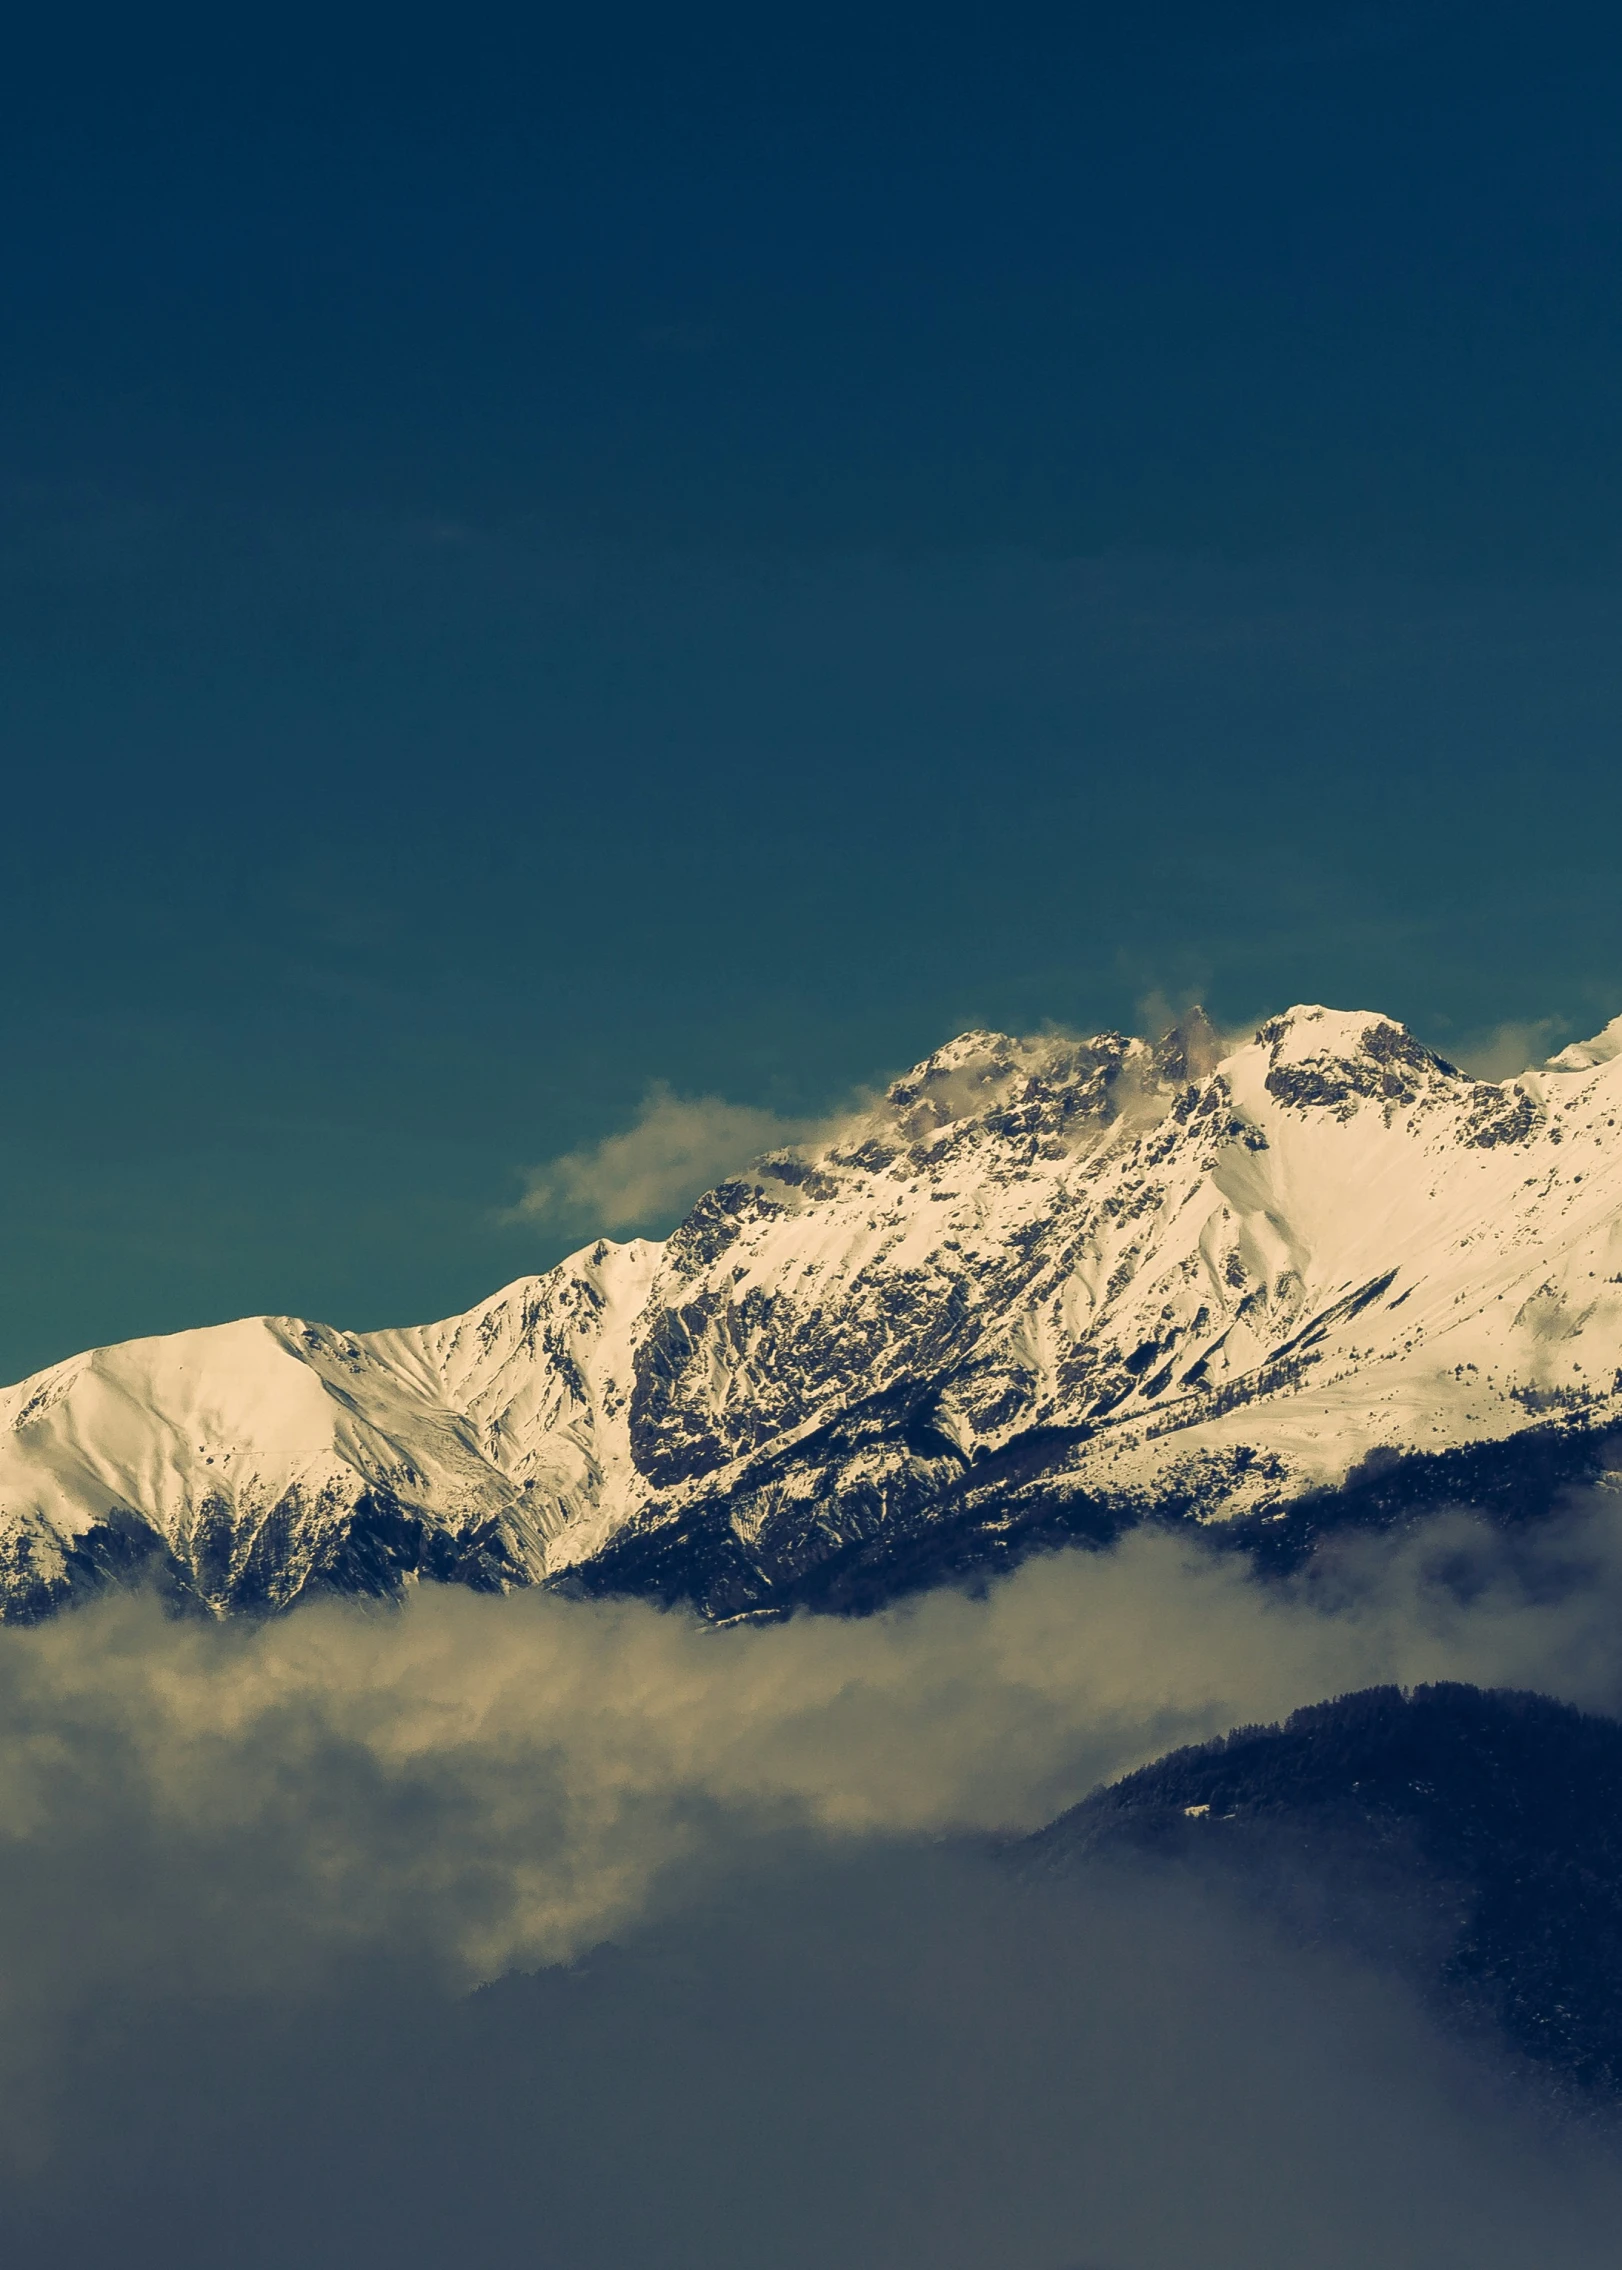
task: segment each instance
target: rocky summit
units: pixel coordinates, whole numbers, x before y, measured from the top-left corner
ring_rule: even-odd
[[[773,1153],[705,1195],[667,1241],[602,1242],[442,1323],[360,1335],[286,1316],[260,1318],[87,1352],[0,1393],[0,1606],[22,1620],[110,1582],[157,1581],[174,1599],[217,1613],[278,1609],[324,1589],[385,1595],[423,1577],[496,1590],[542,1582],[690,1603],[711,1616],[865,1606],[1065,1538],[1102,1539],[1145,1517],[1221,1524],[1265,1548],[1350,1509],[1604,1477],[1622,1421],[1622,1025],[1496,1084],[1467,1076],[1381,1015],[1302,1006],[1227,1044],[1196,1014],[1161,1040],[961,1035],[816,1146]]]

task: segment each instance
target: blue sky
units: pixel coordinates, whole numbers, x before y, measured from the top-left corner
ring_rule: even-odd
[[[19,30],[0,100],[6,290],[0,321],[0,729],[4,735],[0,1372],[11,1377],[89,1342],[270,1307],[366,1325],[443,1313],[562,1251],[580,1224],[512,1214],[527,1171],[627,1124],[651,1083],[790,1116],[816,1113],[967,1025],[1128,1024],[1197,995],[1232,1022],[1302,997],[1381,1007],[1461,1052],[1510,1022],[1562,1040],[1622,1010],[1616,860],[1622,672],[1619,42],[1608,10],[1406,5],[524,10],[69,11]]]

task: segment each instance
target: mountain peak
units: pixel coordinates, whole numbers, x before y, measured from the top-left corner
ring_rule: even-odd
[[[1473,1082],[1388,1017],[1303,1003],[1228,1049],[1197,1009],[1159,1038],[961,1033],[817,1149],[775,1154],[705,1196],[669,1241],[602,1242],[445,1323],[369,1335],[269,1319],[101,1351],[0,1395],[0,1612],[25,1616],[144,1561],[212,1611],[279,1606],[321,1587],[385,1591],[413,1573],[496,1588],[553,1578],[695,1600],[717,1614],[795,1600],[944,1523],[955,1537],[1036,1519],[1112,1523],[1160,1508],[1211,1519],[1275,1508],[1342,1481],[1369,1451],[1415,1456],[1505,1440],[1530,1425],[1576,1432],[1622,1422],[1622,1022],[1566,1053],[1567,1081]]]
[[[1202,1080],[1210,1075],[1222,1061],[1225,1050],[1222,1038],[1212,1024],[1202,1006],[1194,1004],[1154,1043],[1153,1060],[1159,1076],[1170,1081]]]
[[[1309,1004],[1299,1006],[1259,1026],[1253,1047],[1266,1052],[1265,1090],[1280,1102],[1298,1107],[1335,1106],[1348,1113],[1366,1098],[1398,1109],[1470,1084],[1462,1073],[1395,1021],[1366,1011],[1344,1012]]]
[[[1615,1060],[1622,1052],[1622,1014],[1608,1023],[1598,1034],[1587,1040],[1571,1044],[1548,1060],[1544,1069],[1558,1071],[1581,1071],[1595,1068]]]

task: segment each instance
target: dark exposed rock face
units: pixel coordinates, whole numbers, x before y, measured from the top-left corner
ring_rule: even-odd
[[[555,1581],[580,1596],[641,1596],[715,1617],[776,1617],[799,1611],[862,1615],[938,1585],[982,1586],[1034,1556],[1071,1546],[1099,1549],[1144,1523],[1186,1532],[1212,1548],[1240,1553],[1269,1576],[1291,1576],[1338,1536],[1400,1533],[1443,1511],[1465,1511],[1508,1530],[1556,1515],[1576,1490],[1603,1480],[1622,1455],[1622,1431],[1543,1426],[1507,1440],[1435,1453],[1372,1453],[1336,1488],[1294,1493],[1287,1472],[1246,1446],[1235,1452],[1219,1494],[1269,1482],[1283,1497],[1264,1511],[1212,1524],[1204,1492],[1147,1498],[1079,1492],[1065,1482],[1083,1435],[1064,1429],[1033,1429],[971,1466],[958,1459],[918,1455],[919,1434],[893,1405],[866,1413],[866,1442],[857,1424],[836,1443],[826,1435],[806,1444],[805,1488],[791,1521],[773,1522],[774,1494],[795,1476],[788,1459],[752,1471],[734,1495],[698,1500],[662,1522],[631,1525],[600,1554]],[[864,1478],[861,1497],[842,1494],[837,1453],[884,1442],[895,1456],[888,1489]]]
[[[522,1560],[503,1524],[489,1521],[455,1532],[425,1521],[383,1493],[370,1493],[329,1525],[323,1543],[312,1553],[305,1508],[295,1501],[272,1509],[243,1553],[230,1554],[230,1529],[219,1508],[205,1508],[205,1526],[186,1552],[176,1553],[153,1524],[125,1507],[80,1534],[58,1568],[42,1572],[26,1535],[10,1566],[0,1569],[9,1589],[7,1622],[28,1624],[111,1589],[152,1589],[175,1613],[265,1615],[325,1594],[384,1600],[394,1598],[412,1578],[459,1584],[476,1591],[503,1592],[527,1581]]]
[[[1457,1079],[1457,1070],[1394,1023],[1380,1022],[1368,1025],[1355,1052],[1326,1051],[1301,1061],[1275,1062],[1265,1078],[1268,1092],[1289,1106],[1341,1108],[1360,1097],[1403,1106],[1414,1104],[1431,1078]],[[1256,1038],[1276,1051],[1289,1032],[1287,1019],[1262,1025]]]

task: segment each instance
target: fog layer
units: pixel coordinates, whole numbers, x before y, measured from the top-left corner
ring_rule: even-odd
[[[576,1969],[511,1979],[458,2003],[432,1995],[400,1968],[357,1970],[319,1994],[192,2001],[80,2018],[60,2094],[63,2143],[13,2172],[0,2201],[0,2242],[25,2270],[217,2270],[431,2270],[1079,2270],[1610,2270],[1622,2197],[1622,2170],[1595,2141],[1545,2134],[1444,2047],[1383,1980],[1286,1954],[1208,1897],[1150,1878],[1098,1879],[1062,1897],[950,1852],[783,1853]]]
[[[1451,1677],[1538,1687],[1602,1709],[1616,1703],[1622,1666],[1622,1515],[1602,1493],[1560,1522],[1509,1541],[1450,1517],[1397,1544],[1361,1540],[1287,1587],[1259,1584],[1240,1561],[1156,1533],[1032,1563],[979,1600],[939,1593],[879,1619],[716,1630],[642,1606],[423,1590],[397,1611],[324,1604],[257,1628],[170,1623],[150,1601],[115,1600],[0,1639],[0,2071],[12,2246],[41,2263],[94,2258],[132,2218],[197,2233],[163,2260],[451,2261],[453,2226],[485,2202],[484,2258],[579,2264],[1147,2264],[1602,2261],[1594,2235],[1622,2202],[1602,2159],[1556,2164],[1516,2115],[1482,2101],[1395,1990],[1286,1956],[1207,1898],[1146,1881],[1038,1894],[938,1840],[1034,1827],[1103,1779],[1186,1741],[1374,1681]],[[509,1972],[585,1961],[579,1968],[456,1998]]]

